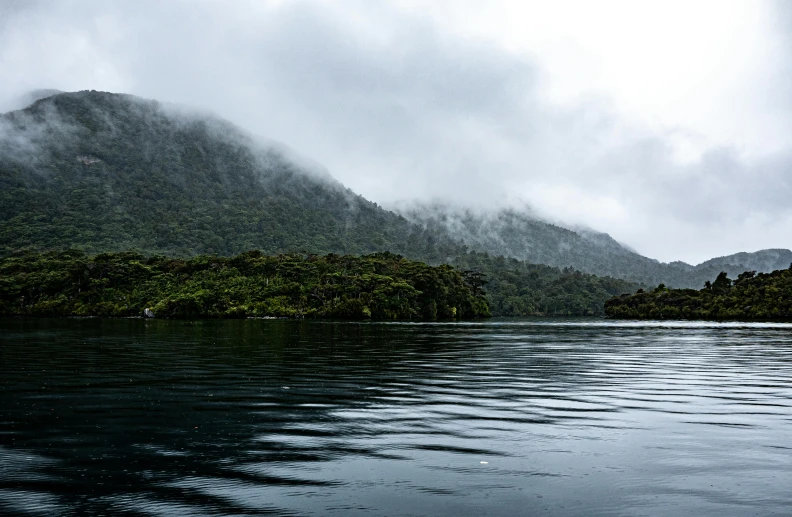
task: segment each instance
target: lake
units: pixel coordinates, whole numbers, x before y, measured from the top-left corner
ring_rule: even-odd
[[[393,324],[256,320],[214,321],[2,319],[0,327],[0,514],[88,516],[357,515],[759,516],[792,514],[792,326],[781,324],[727,324],[676,322],[619,322],[595,319],[495,320],[475,323]]]

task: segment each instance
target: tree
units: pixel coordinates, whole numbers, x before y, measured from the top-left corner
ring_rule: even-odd
[[[712,292],[717,294],[721,294],[727,292],[731,288],[732,284],[732,280],[728,278],[727,273],[725,272],[721,272],[716,279],[712,285]]]

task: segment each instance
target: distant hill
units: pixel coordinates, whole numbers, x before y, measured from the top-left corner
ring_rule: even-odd
[[[407,219],[436,233],[446,232],[452,237],[460,240],[473,250],[512,257],[529,262],[561,267],[571,267],[589,273],[616,277],[650,285],[664,284],[677,287],[701,287],[705,281],[712,281],[722,270],[734,276],[746,271],[768,272],[789,266],[792,261],[792,250],[765,250],[753,253],[743,253],[712,259],[696,266],[681,262],[663,263],[643,256],[619,243],[607,234],[584,228],[569,229],[542,220],[530,212],[507,209],[495,212],[480,212],[439,202],[428,204],[414,204],[402,206],[400,210]]]
[[[492,254],[513,257],[530,262],[560,267],[572,267],[593,273],[612,275],[634,270],[642,264],[647,271],[659,263],[625,248],[606,234],[590,231],[578,232],[543,221],[532,214],[511,209],[507,209],[496,212],[476,212],[466,208],[440,203],[426,205],[411,205],[402,212],[407,219],[435,232],[446,232],[459,239],[471,248]]]
[[[714,258],[704,262],[695,267],[698,269],[715,267],[722,268],[725,266],[732,271],[739,269],[742,271],[748,271],[753,270],[766,273],[787,268],[792,264],[792,251],[785,249],[768,249],[750,253],[742,252],[727,256]]]

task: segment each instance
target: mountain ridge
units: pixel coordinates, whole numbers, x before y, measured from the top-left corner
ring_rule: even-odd
[[[711,259],[695,266],[679,261],[665,263],[643,256],[618,242],[606,233],[587,228],[566,228],[541,219],[529,211],[520,211],[510,208],[489,212],[478,211],[440,201],[424,204],[400,205],[400,212],[409,220],[433,231],[445,231],[473,250],[512,257],[532,263],[540,263],[562,268],[571,267],[592,274],[612,276],[650,285],[664,284],[677,287],[699,287],[709,280],[713,280],[722,270],[734,276],[745,271],[769,272],[787,267],[792,260],[792,251],[780,249],[747,252]]]

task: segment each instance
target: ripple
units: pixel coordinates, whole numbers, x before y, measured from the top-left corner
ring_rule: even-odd
[[[682,322],[613,322],[605,320],[499,320],[453,324],[232,321],[183,322],[95,320],[0,320],[0,512],[24,515],[501,515],[784,515],[792,505],[792,470],[787,443],[792,410],[792,325]]]

